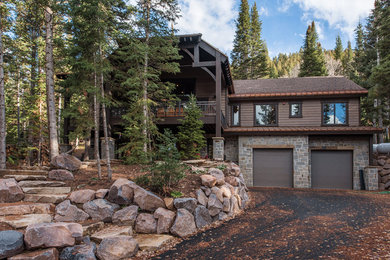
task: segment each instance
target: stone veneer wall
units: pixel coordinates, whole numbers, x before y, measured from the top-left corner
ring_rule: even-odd
[[[311,185],[309,166],[309,145],[308,136],[239,136],[239,164],[245,180],[248,186],[253,186],[253,148],[285,148],[289,147],[293,148],[293,167],[294,173],[293,184],[295,188],[309,188]]]
[[[369,142],[368,138],[343,136],[320,136],[316,137],[309,137],[309,144],[310,148],[317,148],[333,150],[349,150],[349,149],[353,150],[353,186],[354,190],[360,190],[360,177],[359,170],[363,170],[369,166]]]
[[[224,147],[225,151],[225,158],[227,161],[231,161],[237,163],[238,163],[239,159],[238,152],[239,152],[238,143],[238,137],[236,136],[232,136],[234,137],[225,137],[225,143]]]

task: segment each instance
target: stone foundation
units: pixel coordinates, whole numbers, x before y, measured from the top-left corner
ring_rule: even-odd
[[[365,189],[368,190],[372,191],[374,190],[378,190],[378,168],[376,167],[366,167],[364,170],[364,175]]]
[[[224,138],[222,137],[213,137],[213,159],[219,161],[223,161],[224,159]]]
[[[238,144],[238,137],[234,136],[235,137],[225,137],[224,151],[225,155],[225,160],[230,161],[237,163],[238,163],[239,159],[238,152],[239,151]]]

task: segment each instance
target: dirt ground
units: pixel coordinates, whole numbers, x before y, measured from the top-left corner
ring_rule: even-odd
[[[275,189],[257,189],[251,190],[252,204],[245,213],[223,224],[219,227],[195,235],[177,245],[172,249],[154,258],[155,259],[390,259],[390,195],[370,192],[345,191]]]

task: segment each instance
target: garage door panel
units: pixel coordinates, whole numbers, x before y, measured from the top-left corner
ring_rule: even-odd
[[[353,181],[352,172],[353,168],[352,164],[353,160],[353,151],[311,151],[311,170],[312,188],[344,189],[353,189]]]
[[[292,149],[254,149],[253,159],[254,161],[253,163],[254,167],[253,182],[254,186],[267,187],[293,187],[293,177],[292,173],[293,165],[293,153]]]

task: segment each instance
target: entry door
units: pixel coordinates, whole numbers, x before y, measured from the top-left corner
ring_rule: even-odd
[[[254,186],[263,187],[293,187],[293,149],[253,149],[253,182]]]

